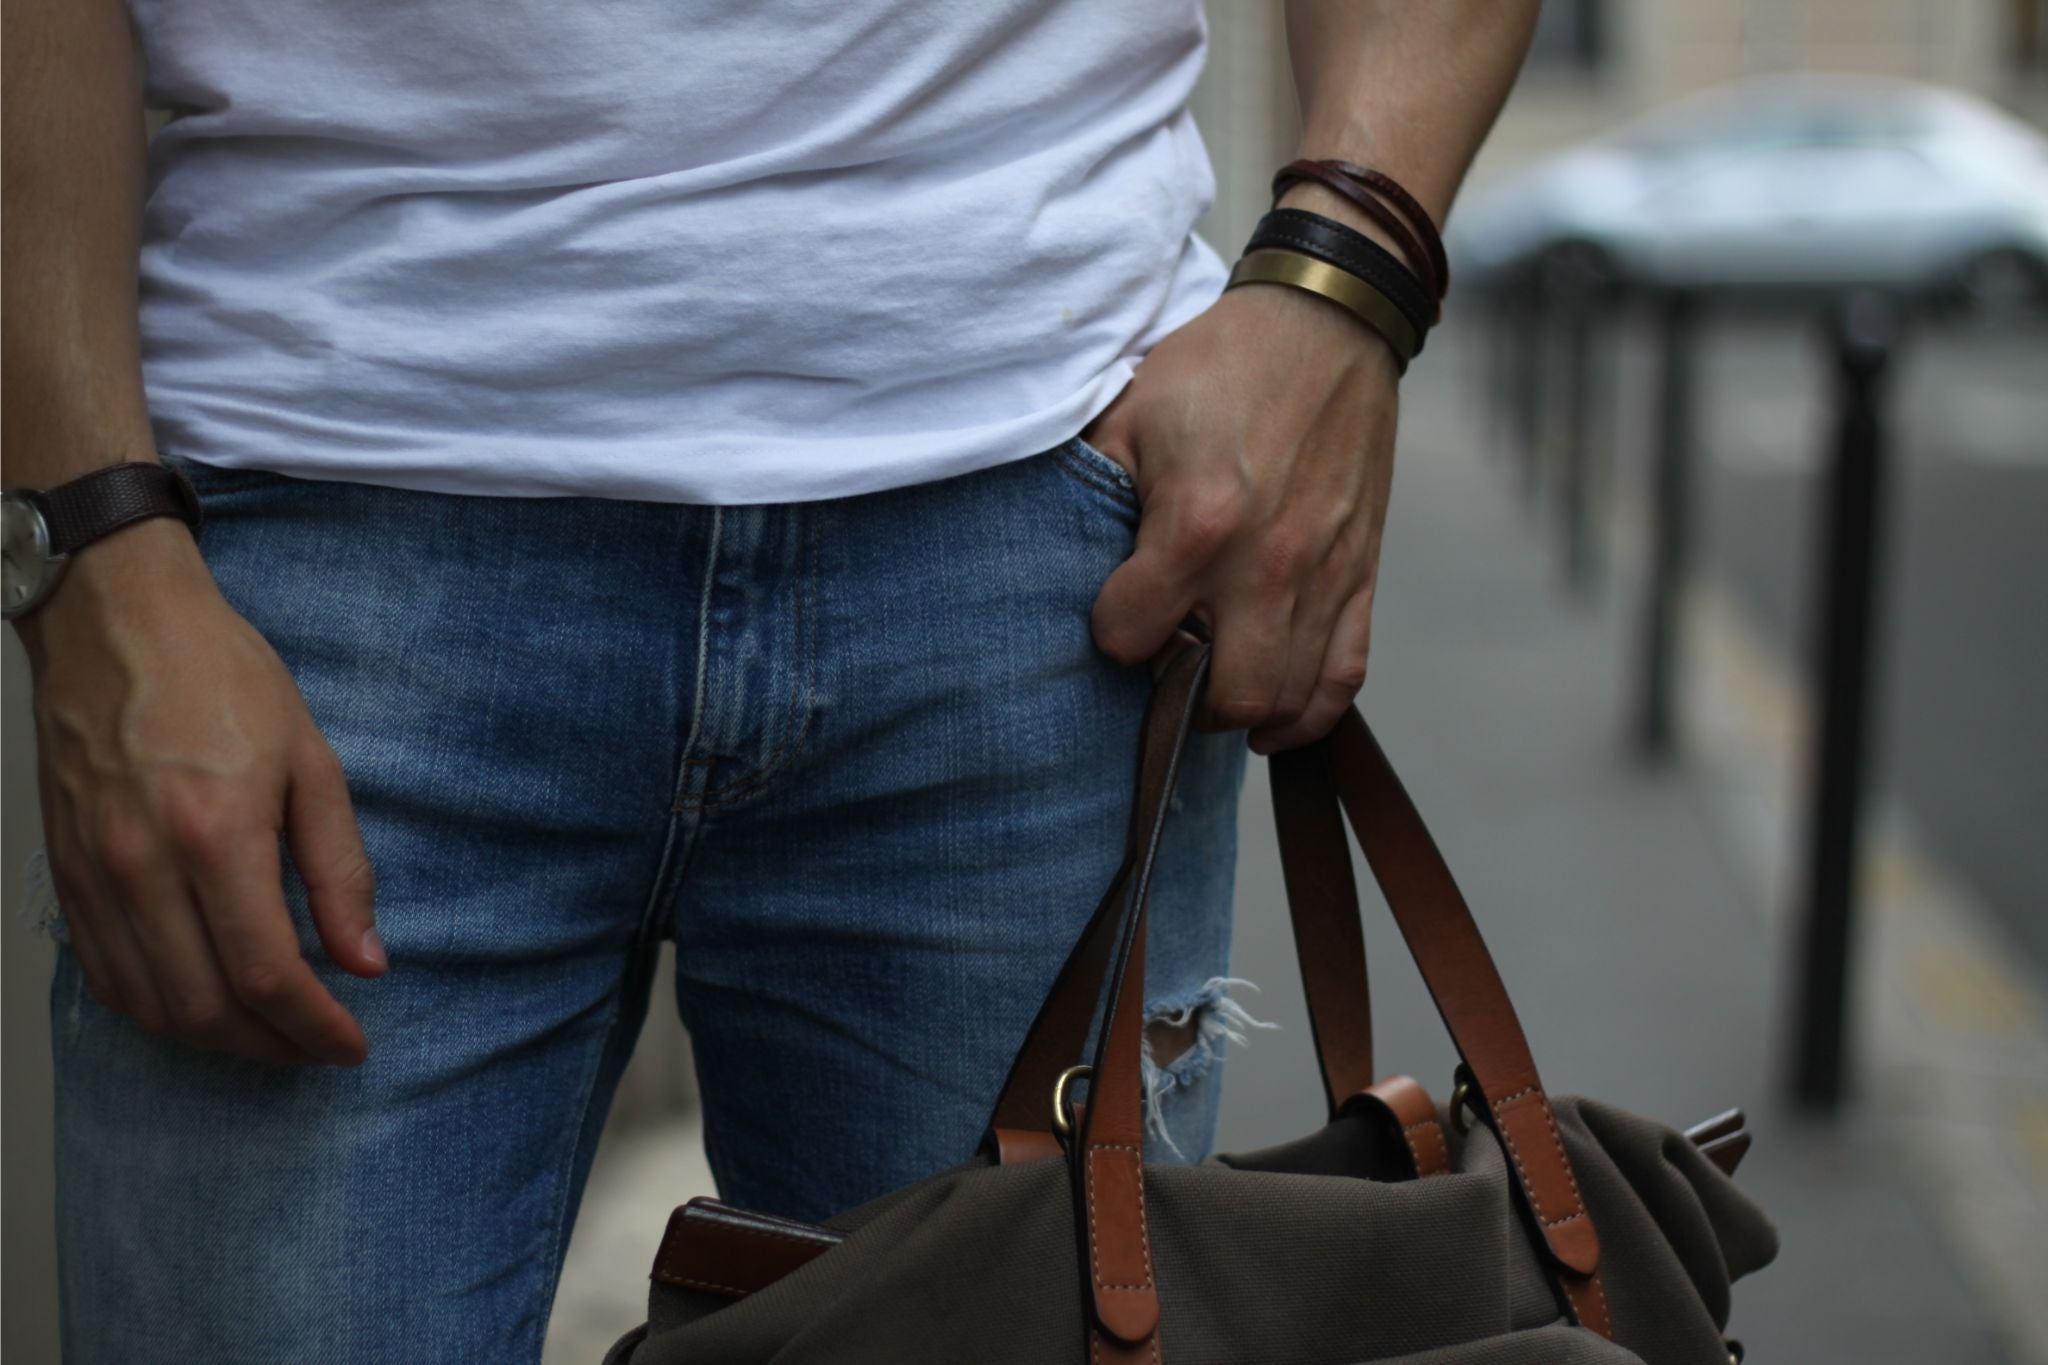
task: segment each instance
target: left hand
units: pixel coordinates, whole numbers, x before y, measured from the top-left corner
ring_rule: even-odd
[[[1397,410],[1397,374],[1390,346],[1334,304],[1289,287],[1256,285],[1228,291],[1206,312],[1153,347],[1124,393],[1082,434],[1133,474],[1142,509],[1135,551],[1104,584],[1093,609],[1093,637],[1104,651],[1126,665],[1144,662],[1170,646],[1190,611],[1208,623],[1215,643],[1204,728],[1249,730],[1252,749],[1263,754],[1296,747],[1324,735],[1349,705],[1365,679],[1378,558],[1390,489]]]

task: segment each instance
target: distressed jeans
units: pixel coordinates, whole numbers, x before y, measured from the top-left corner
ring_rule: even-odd
[[[676,944],[679,1012],[693,1039],[709,1158],[724,1198],[789,1216],[820,1218],[967,1158],[1042,994],[1120,860],[1148,671],[1117,666],[1092,646],[1088,612],[1101,583],[1134,546],[1136,497],[1121,469],[1080,441],[945,482],[831,501],[723,508],[596,499],[465,497],[184,464],[203,495],[203,553],[228,600],[275,646],[342,761],[376,878],[389,975],[361,982],[325,961],[287,858],[285,891],[308,956],[372,1041],[360,1069],[271,1069],[185,1048],[98,1007],[62,939],[60,907],[44,905],[61,950],[51,998],[57,1073],[58,1217],[67,1358],[92,1362],[534,1361],[598,1132],[646,1011],[658,941]],[[1224,992],[1243,736],[1197,736],[1181,781],[1158,882],[1147,972],[1152,1014],[1193,1024],[1194,1046],[1149,1074],[1155,1159],[1199,1158],[1212,1139],[1222,1041],[1243,1018]]]

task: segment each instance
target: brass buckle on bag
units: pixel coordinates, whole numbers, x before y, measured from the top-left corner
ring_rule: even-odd
[[[1082,1079],[1092,1080],[1094,1074],[1091,1065],[1076,1065],[1063,1070],[1055,1081],[1052,1096],[1052,1124],[1054,1132],[1062,1139],[1071,1138],[1074,1127],[1068,1090],[1074,1081]]]
[[[1448,1118],[1453,1129],[1461,1136],[1469,1135],[1474,1122],[1475,1112],[1471,1106],[1476,1093],[1473,1080],[1466,1068],[1461,1065],[1454,1076],[1454,1085],[1448,1107]]]

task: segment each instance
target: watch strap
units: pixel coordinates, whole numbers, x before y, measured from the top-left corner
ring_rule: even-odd
[[[44,518],[51,555],[66,555],[126,525],[155,516],[172,515],[186,522],[196,536],[202,519],[198,496],[184,473],[175,467],[151,461],[130,461],[111,465],[74,478],[52,489],[30,494]]]

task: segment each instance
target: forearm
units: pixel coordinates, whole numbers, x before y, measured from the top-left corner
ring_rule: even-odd
[[[1525,54],[1539,9],[1538,0],[1289,0],[1286,11],[1289,43],[1302,118],[1301,157],[1337,158],[1372,166],[1402,183],[1441,226],[1459,185],[1504,102]],[[1386,242],[1386,238],[1353,207],[1320,185],[1304,184],[1291,189],[1284,203],[1336,217]]]
[[[5,486],[48,487],[112,462],[155,458],[140,376],[136,278],[144,172],[141,88],[125,7],[117,0],[6,0],[5,20],[0,194],[7,227],[0,253],[0,348],[4,348],[6,400],[0,411]]]
[[[155,459],[139,364],[137,274],[144,173],[141,82],[122,0],[6,0],[0,181],[6,229],[0,260],[0,350],[4,350],[6,400],[0,411],[5,487],[49,488],[110,463]],[[135,630],[141,617],[160,623],[177,617],[177,606],[217,596],[192,536],[176,519],[155,517],[126,526],[79,552],[46,604],[12,623],[40,677],[48,655]]]

